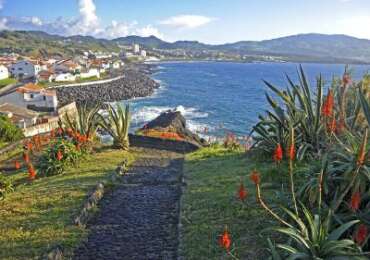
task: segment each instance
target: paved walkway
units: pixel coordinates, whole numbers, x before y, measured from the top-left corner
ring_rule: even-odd
[[[168,151],[145,148],[134,148],[143,154],[142,158],[138,159],[120,184],[111,193],[106,195],[100,204],[100,214],[87,226],[91,231],[86,242],[75,251],[74,259],[133,259],[137,260],[144,259],[177,259],[178,242],[179,202],[181,194],[183,159],[183,154]]]

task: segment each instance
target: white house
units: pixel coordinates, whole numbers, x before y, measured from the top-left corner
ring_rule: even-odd
[[[61,73],[56,75],[54,80],[56,81],[54,82],[72,82],[76,80],[76,76],[70,73]]]
[[[137,44],[133,44],[133,51],[135,54],[139,54],[140,52],[140,46]]]
[[[114,61],[114,63],[113,61],[111,65],[113,69],[119,69],[121,67],[122,63],[123,62],[118,61]]]
[[[9,72],[7,68],[8,67],[3,66],[5,65],[0,65],[0,80],[5,79],[9,77]]]
[[[146,57],[147,56],[147,52],[145,50],[141,50],[140,54],[142,57]]]
[[[100,73],[99,69],[95,68],[91,68],[86,72],[81,72],[80,75],[81,78],[86,78],[95,77],[100,78]]]
[[[30,61],[26,60],[22,60],[24,61],[20,61],[14,64],[10,67],[10,73],[15,77],[27,78],[36,77],[41,70],[41,66],[35,62]]]
[[[28,83],[18,88],[7,94],[0,97],[0,104],[8,103],[17,106],[25,108],[39,111],[52,112],[57,110],[58,102],[56,92],[55,90],[48,90],[41,87],[32,83]]]
[[[22,129],[35,125],[37,122],[38,117],[38,113],[35,112],[28,109],[11,104],[7,103],[5,103],[0,105],[0,114],[4,115],[9,118],[12,122],[20,128]]]

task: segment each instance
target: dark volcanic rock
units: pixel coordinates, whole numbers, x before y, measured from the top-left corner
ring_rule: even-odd
[[[123,78],[111,82],[99,84],[93,84],[85,86],[61,87],[56,88],[59,105],[62,106],[74,101],[78,103],[84,103],[93,104],[105,102],[111,102],[129,99],[136,97],[141,97],[150,96],[158,86],[160,85],[144,73],[136,69],[131,69],[123,71]]]
[[[199,147],[205,146],[208,144],[204,139],[193,133],[186,127],[186,120],[179,111],[168,111],[163,113],[153,120],[144,126],[141,130],[143,131],[153,129],[162,132],[169,132],[176,133],[183,137],[187,141]]]

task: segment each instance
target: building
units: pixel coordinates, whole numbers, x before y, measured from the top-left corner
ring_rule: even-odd
[[[146,57],[147,55],[146,51],[145,50],[141,50],[140,54],[142,57]]]
[[[53,78],[54,80],[54,75],[52,71],[48,70],[42,70],[44,71],[40,71],[38,75],[38,81],[45,82],[52,82]]]
[[[135,54],[139,54],[140,52],[140,46],[138,44],[134,44],[133,47],[133,51]]]
[[[82,78],[86,78],[95,77],[100,78],[100,70],[97,68],[91,68],[87,70],[88,71],[82,72],[80,73],[80,77]]]
[[[25,108],[14,105],[14,104],[5,103],[0,105],[0,114],[7,116],[11,121],[13,123],[22,129],[32,126],[36,124],[38,119],[39,114],[35,112]]]
[[[53,68],[56,73],[68,73],[77,72],[81,70],[81,66],[70,59],[66,59],[68,60],[63,60],[56,62],[53,64]]]
[[[14,77],[19,78],[29,78],[36,77],[41,70],[41,66],[36,62],[32,61],[24,60],[22,61],[20,61],[14,64],[10,67],[10,72]]]
[[[18,88],[7,94],[0,97],[0,104],[9,103],[13,105],[37,111],[50,112],[55,112],[58,106],[58,102],[56,92],[55,90],[48,90],[41,87],[32,83],[28,83]]]
[[[56,75],[54,81],[57,82],[74,82],[76,80],[76,76],[68,72],[69,73],[61,73]]]
[[[9,77],[9,72],[7,68],[8,67],[3,66],[5,65],[0,65],[0,80],[5,79]]]

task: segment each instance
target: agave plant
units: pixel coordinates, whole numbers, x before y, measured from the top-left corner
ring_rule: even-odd
[[[98,125],[99,121],[98,112],[100,108],[100,105],[98,104],[92,107],[88,107],[86,103],[83,105],[79,106],[77,110],[78,114],[74,117],[73,117],[67,113],[63,121],[64,125],[68,128],[73,130],[73,132],[77,132],[85,136],[89,139],[95,135]]]
[[[252,130],[257,134],[255,138],[261,148],[267,143],[267,150],[271,150],[270,144],[274,146],[278,143],[282,144],[286,149],[289,136],[289,125],[293,126],[296,130],[297,134],[296,139],[298,146],[298,156],[303,157],[306,151],[310,150],[314,152],[319,152],[322,147],[323,139],[324,138],[321,112],[323,101],[323,93],[324,83],[321,75],[317,78],[316,85],[316,92],[314,96],[309,83],[301,65],[298,74],[299,78],[299,85],[294,84],[290,77],[286,76],[288,84],[287,90],[281,90],[265,80],[264,83],[280,100],[279,102],[275,101],[272,96],[266,93],[267,100],[272,109],[266,112],[267,116],[259,116],[260,120]]]
[[[274,260],[283,259],[277,251],[276,248],[283,250],[286,253],[284,259],[367,259],[360,249],[353,240],[342,238],[343,235],[360,220],[354,220],[335,226],[333,224],[333,214],[330,210],[325,218],[320,214],[314,214],[301,204],[303,214],[303,218],[287,209],[283,208],[291,220],[292,225],[283,227],[277,227],[269,229],[282,234],[283,236],[287,236],[289,243],[283,244],[279,244],[274,245],[269,241],[270,248]]]
[[[107,118],[101,115],[100,114],[101,121],[100,125],[104,130],[108,132],[113,139],[113,146],[120,149],[127,150],[129,149],[129,142],[128,135],[130,123],[130,114],[128,105],[124,108],[119,104],[116,109],[111,105],[109,103],[108,110],[108,114]]]

